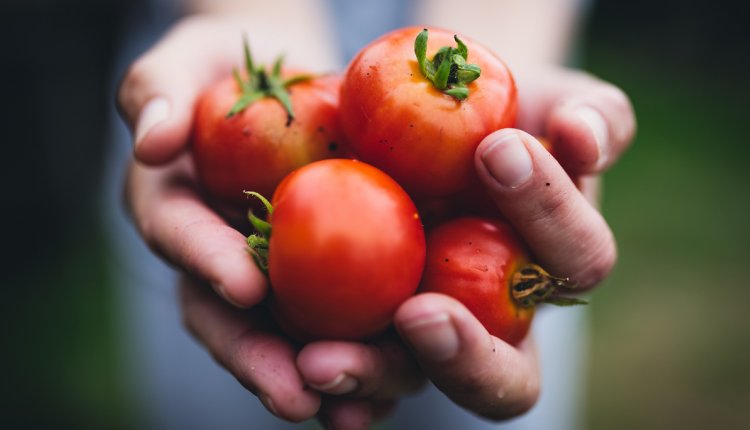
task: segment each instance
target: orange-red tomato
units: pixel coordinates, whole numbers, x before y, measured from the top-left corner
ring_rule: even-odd
[[[335,339],[363,339],[379,333],[389,325],[398,306],[415,292],[421,277],[425,255],[425,238],[420,218],[412,201],[403,189],[385,173],[365,163],[354,160],[336,159],[315,162],[297,170],[284,179],[273,196],[272,231],[269,243],[268,270],[272,293],[272,308],[282,328],[294,337],[303,340],[324,338]]]
[[[240,87],[231,76],[219,82],[204,92],[197,102],[192,137],[193,152],[198,175],[204,188],[214,197],[229,203],[249,204],[243,190],[251,190],[270,196],[280,181],[293,170],[316,160],[345,156],[344,140],[339,126],[338,107],[340,78],[333,76],[324,76],[296,83],[289,88],[295,118],[290,122],[286,111],[278,100],[266,97],[253,102],[242,111],[231,117],[226,116],[242,94]],[[296,74],[284,73],[287,77]]]
[[[508,223],[497,220],[474,218],[459,218],[437,226],[427,237],[427,256],[420,291],[447,294],[462,302],[493,335],[515,346],[527,335],[534,313],[534,306],[521,306],[511,295],[511,285],[513,274],[528,262],[527,251]]]
[[[481,67],[481,76],[467,85],[468,97],[461,101],[437,89],[422,73],[415,54],[415,39],[422,29],[413,26],[386,34],[363,49],[348,66],[341,88],[341,103],[342,127],[358,158],[383,170],[397,180],[412,196],[447,196],[463,190],[476,178],[473,161],[474,152],[480,141],[493,131],[514,125],[516,116],[516,88],[511,73],[501,60],[485,47],[467,38],[468,56],[466,61]],[[456,46],[453,33],[430,28],[426,54],[431,57],[441,46]]]

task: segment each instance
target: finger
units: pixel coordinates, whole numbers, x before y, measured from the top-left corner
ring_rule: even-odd
[[[583,288],[591,287],[604,278],[612,268],[616,260],[616,246],[611,230],[601,215],[584,197],[557,161],[535,138],[524,132],[513,129],[504,129],[491,134],[480,143],[475,158],[478,175],[501,212],[517,230],[531,248],[536,258],[551,273],[557,276],[569,277]]]
[[[396,402],[391,400],[382,400],[378,401],[355,399],[346,399],[329,397],[325,399],[320,411],[318,418],[327,430],[346,430],[369,429],[371,424],[375,423],[383,419],[390,414],[394,410]]]
[[[523,94],[519,115],[519,127],[533,134],[546,136],[550,139],[555,155],[566,169],[573,174],[588,174],[601,172],[613,164],[632,142],[636,128],[635,117],[631,103],[623,91],[615,86],[583,72],[556,68],[551,68],[518,75],[519,94]]]
[[[135,225],[151,248],[171,262],[202,279],[209,281],[213,287],[223,298],[239,307],[248,307],[258,303],[265,297],[267,289],[266,277],[259,271],[247,249],[246,238],[205,205],[195,193],[191,180],[184,166],[177,164],[168,168],[151,168],[137,164],[132,164],[126,191]]]
[[[373,421],[374,415],[373,405],[368,400],[326,398],[318,417],[324,427],[328,430],[368,430]]]
[[[329,394],[385,399],[416,391],[424,384],[424,377],[413,359],[400,342],[389,338],[380,340],[372,344],[338,341],[321,341],[308,344],[301,350],[297,359],[298,368],[306,383],[318,391]]]
[[[531,408],[538,398],[540,383],[534,349],[525,341],[519,350],[489,334],[475,317],[459,302],[447,296],[433,293],[424,293],[411,298],[400,307],[394,318],[394,323],[406,343],[410,346],[429,379],[454,402],[467,409],[490,419],[504,419],[519,415]]]
[[[202,288],[194,282],[185,278],[181,286],[181,296],[182,314],[185,325],[191,332],[209,351],[216,361],[233,374],[244,387],[256,394],[267,409],[275,415],[286,420],[297,422],[312,418],[318,411],[321,400],[320,396],[311,390],[306,390],[295,365],[296,351],[286,340],[268,331],[267,323],[269,316],[256,310],[254,315],[226,305],[208,290]]]
[[[134,153],[141,162],[152,164],[163,164],[175,158],[187,144],[191,128],[194,104],[201,90],[221,74],[226,74],[239,51],[238,40],[207,44],[206,39],[221,34],[212,20],[203,18],[191,18],[185,20],[171,30],[161,41],[132,64],[126,73],[118,90],[117,105],[123,117],[133,131],[134,137]]]

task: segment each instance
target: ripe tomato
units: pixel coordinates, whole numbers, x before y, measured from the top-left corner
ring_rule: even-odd
[[[197,172],[202,184],[209,194],[225,202],[248,205],[248,200],[242,191],[251,190],[270,196],[280,181],[294,169],[317,160],[345,156],[345,147],[338,119],[338,94],[340,78],[335,76],[311,77],[284,83],[284,79],[295,79],[291,71],[281,71],[279,62],[271,74],[262,69],[256,69],[250,61],[249,81],[243,81],[238,75],[224,79],[206,90],[200,97],[196,106],[192,139],[193,151]],[[274,80],[277,85],[263,91],[249,86]],[[244,97],[250,102],[242,109],[237,109],[238,103]],[[273,98],[288,88],[288,94]],[[293,111],[284,105],[288,101]]]
[[[513,345],[517,345],[528,333],[537,303],[548,302],[563,305],[583,303],[579,299],[560,297],[555,293],[573,288],[565,279],[552,277],[539,267],[529,263],[528,252],[509,224],[498,220],[468,217],[455,219],[439,226],[429,233],[427,239],[427,256],[420,291],[447,294],[462,302],[493,335]]]
[[[473,162],[475,149],[481,140],[493,131],[514,125],[516,116],[516,88],[511,73],[498,57],[475,41],[467,40],[465,45],[450,32],[430,28],[426,48],[427,56],[439,51],[437,57],[452,57],[466,69],[464,73],[457,63],[448,67],[447,88],[439,89],[422,73],[422,63],[428,72],[439,70],[438,60],[419,62],[415,53],[415,39],[420,35],[423,44],[427,35],[418,28],[405,28],[385,35],[364,48],[348,66],[341,88],[342,127],[355,152],[360,159],[380,168],[393,177],[414,196],[445,196],[464,190],[476,176]],[[457,48],[437,50],[438,48],[458,44]],[[464,61],[456,57],[468,51]],[[473,75],[465,79],[468,83],[462,81],[464,74]],[[481,71],[481,76],[477,77],[477,66]]]
[[[388,326],[398,306],[415,292],[422,273],[425,255],[425,240],[421,220],[411,199],[394,180],[381,171],[367,164],[354,160],[337,159],[314,162],[297,170],[283,180],[273,197],[273,212],[269,218],[272,228],[268,249],[268,271],[272,292],[272,308],[281,326],[292,336],[304,340],[319,338],[360,339],[375,335]]]

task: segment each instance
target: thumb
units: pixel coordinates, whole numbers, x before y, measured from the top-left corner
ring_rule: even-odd
[[[534,405],[539,395],[539,373],[534,347],[528,342],[523,342],[517,349],[490,334],[465,306],[451,297],[434,293],[424,293],[411,298],[400,307],[394,318],[394,324],[405,342],[413,351],[418,362],[430,380],[455,403],[473,412],[490,419],[506,419],[522,414]]]
[[[516,129],[504,129],[491,134],[477,147],[476,164],[478,174],[497,207],[524,239],[540,263],[557,276],[569,277],[583,288],[593,287],[608,274],[614,265],[617,257],[616,246],[612,232],[603,217],[586,199],[562,167],[540,142],[528,134]]]

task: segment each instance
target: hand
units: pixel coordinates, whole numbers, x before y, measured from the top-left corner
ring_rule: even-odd
[[[167,165],[156,169],[133,164],[127,195],[136,225],[152,248],[197,278],[207,279],[225,300],[243,307],[254,306],[265,294],[265,282],[246,255],[244,237],[204,204],[195,191],[189,158],[180,154],[190,127],[192,103],[200,90],[237,57],[234,53],[207,50],[201,58],[213,58],[212,62],[190,65],[189,59],[196,54],[196,47],[207,48],[211,43],[182,43],[187,39],[204,42],[212,32],[209,23],[199,20],[182,24],[131,69],[122,86],[119,99],[121,110],[136,133],[136,157],[145,163]],[[355,429],[387,410],[392,398],[421,384],[421,374],[399,344],[385,339],[370,345],[347,343],[307,345],[296,358],[293,345],[262,322],[264,315],[257,309],[250,312],[256,317],[246,319],[195,284],[185,283],[183,305],[185,322],[216,358],[246,386],[258,393],[271,412],[283,418],[296,421],[311,417],[321,404],[320,394],[304,388],[300,381],[319,388],[321,392],[341,395],[348,391],[347,397],[326,398],[320,410],[321,419]],[[488,417],[501,418],[517,414],[532,405],[538,391],[533,347],[524,346],[518,351],[489,336],[463,307],[442,296],[422,295],[407,301],[396,316],[396,325],[423,368],[436,384],[459,404]],[[531,128],[544,117],[552,124],[551,106],[569,96],[587,93],[561,82],[557,98],[546,99],[541,95],[522,112],[523,126]],[[455,331],[458,348],[454,358],[436,355],[429,339],[448,339],[430,333],[446,320]],[[542,224],[532,224],[522,232],[538,254],[546,242],[530,240],[543,234]],[[472,369],[488,370],[487,362],[503,362],[509,372],[493,372],[494,377],[479,379]],[[504,213],[503,192],[509,192],[490,183],[489,187]],[[534,177],[544,172],[554,178],[561,172],[546,164],[535,168]],[[486,388],[466,392],[464,382],[479,384]],[[529,382],[521,388],[512,375],[524,375]],[[515,224],[524,219],[524,209],[509,218]],[[486,355],[489,344],[494,345],[495,360]],[[442,359],[458,364],[454,367],[435,364]],[[571,155],[586,153],[568,144]],[[534,187],[524,185],[517,190],[530,193]],[[184,73],[206,68],[188,79]],[[269,373],[283,376],[270,384]],[[355,383],[339,378],[341,374],[354,377]],[[576,127],[558,126],[558,130],[576,131]],[[604,265],[598,269],[601,277],[610,269]],[[563,258],[555,268],[567,269]],[[254,354],[268,347],[269,354]],[[571,237],[555,246],[570,244]],[[506,394],[497,402],[500,388]],[[273,360],[256,360],[262,355]],[[564,119],[559,124],[572,124]]]
[[[242,36],[247,35],[255,60],[260,64],[270,64],[280,53],[285,55],[285,64],[296,66],[302,65],[311,72],[330,72],[336,65],[335,45],[323,11],[317,1],[279,0],[272,3],[248,0],[234,5],[244,10],[222,15],[189,16],[173,26],[159,42],[135,61],[126,72],[118,91],[117,104],[122,117],[134,133],[134,155],[138,161],[151,165],[162,165],[175,159],[187,146],[192,120],[194,103],[202,90],[217,79],[230,75],[232,68],[242,66]],[[254,6],[262,7],[263,13],[252,13]],[[208,2],[210,6],[218,7],[222,2]],[[281,25],[285,31],[277,31]],[[270,33],[275,37],[263,37]]]
[[[424,377],[411,356],[394,335],[386,335],[370,343],[326,341],[314,342],[305,345],[301,351],[275,327],[271,316],[263,307],[241,310],[230,306],[194,279],[184,277],[180,286],[181,305],[184,323],[193,335],[206,346],[216,361],[233,374],[242,385],[257,396],[268,410],[278,417],[295,422],[305,420],[315,416],[329,428],[357,430],[369,428],[370,424],[387,415],[402,394],[415,391],[423,385]]]
[[[612,232],[595,206],[597,195],[597,175],[613,164],[629,145],[635,133],[635,118],[629,100],[621,90],[582,72],[551,67],[517,72],[519,96],[519,127],[529,133],[511,129],[497,131],[486,138],[478,147],[475,158],[478,174],[500,211],[514,226],[529,245],[539,263],[555,276],[568,276],[583,289],[593,287],[609,273],[616,261],[616,247]],[[532,135],[547,136],[555,153],[554,158]]]
[[[629,144],[635,132],[634,115],[627,97],[618,89],[583,73],[553,68],[518,74],[521,111],[519,127],[537,135],[547,135],[561,158],[562,165],[531,134],[515,129],[500,130],[487,137],[476,150],[476,164],[481,179],[503,215],[516,227],[542,265],[556,275],[569,277],[584,289],[593,287],[608,274],[616,260],[615,242],[609,227],[593,205],[596,182],[595,175],[612,165]],[[437,294],[421,294],[403,304],[395,316],[394,323],[406,345],[412,350],[421,368],[433,383],[458,405],[490,419],[510,418],[526,411],[534,404],[539,394],[540,378],[533,341],[528,339],[516,349],[489,334],[465,307],[453,299]],[[583,175],[580,191],[568,173]]]
[[[241,25],[234,19],[211,17],[188,18],[178,24],[154,47],[133,64],[124,78],[118,93],[118,108],[134,133],[136,159],[131,162],[125,195],[128,207],[138,231],[153,250],[186,274],[181,286],[183,319],[186,325],[222,366],[232,373],[241,384],[257,395],[269,411],[281,418],[292,421],[302,421],[316,416],[340,426],[352,422],[365,423],[372,418],[373,409],[358,400],[323,400],[320,393],[306,387],[296,367],[297,347],[269,322],[270,318],[258,305],[268,293],[265,277],[258,271],[247,251],[245,236],[235,228],[241,218],[227,212],[222,215],[206,204],[197,187],[190,154],[185,152],[192,121],[192,106],[203,88],[229,71],[241,57]],[[333,63],[330,55],[310,49],[322,32],[304,35],[304,52],[290,52],[289,60],[315,58],[315,66],[327,68]],[[271,58],[271,53],[281,52],[281,48],[264,46],[253,50],[260,57]],[[379,410],[385,411],[388,402],[380,402]],[[275,37],[272,43],[287,44]],[[282,35],[294,39],[292,31]],[[269,23],[249,26],[257,29]],[[250,25],[249,21],[243,18],[242,25]],[[213,286],[213,294],[205,285]]]

